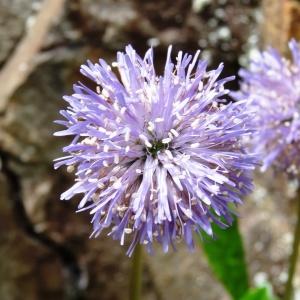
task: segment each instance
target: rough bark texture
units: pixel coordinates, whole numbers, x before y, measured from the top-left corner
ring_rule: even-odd
[[[63,170],[53,171],[52,160],[61,155],[60,149],[67,141],[53,137],[52,133],[58,129],[52,122],[58,118],[58,111],[65,105],[61,99],[62,95],[71,92],[72,83],[79,79],[83,80],[78,71],[80,65],[88,58],[92,60],[103,57],[109,61],[113,60],[116,51],[131,43],[141,54],[150,45],[156,45],[155,52],[158,70],[165,57],[167,44],[173,43],[175,52],[178,48],[192,53],[196,48],[204,49],[203,56],[209,59],[212,67],[224,60],[226,68],[224,76],[236,73],[245,54],[253,45],[257,47],[258,37],[257,23],[261,14],[260,1],[213,0],[201,6],[201,1],[190,1],[75,0],[67,2],[61,18],[48,34],[36,59],[37,66],[24,83],[11,97],[5,110],[0,117],[0,155],[2,162],[0,181],[0,299],[6,300],[29,299],[126,299],[128,285],[129,259],[125,257],[125,250],[105,235],[95,241],[87,239],[91,230],[88,213],[75,214],[76,200],[69,202],[59,202],[59,195],[71,185],[73,178]],[[277,190],[272,181],[269,186],[276,198],[270,200],[270,191],[259,187],[254,195],[241,210],[241,220],[243,232],[246,239],[247,253],[252,278],[257,279],[264,271],[274,284],[277,293],[281,293],[287,255],[290,242],[289,230],[293,220],[286,218],[291,211],[290,203],[282,202],[280,193],[285,191],[284,186]],[[190,299],[223,300],[229,299],[221,286],[213,277],[199,248],[191,255],[181,246],[177,252],[165,255],[158,249],[156,257],[147,257],[144,269],[143,299]],[[40,1],[18,0],[0,0],[0,65],[3,66],[29,26],[40,7]],[[264,12],[269,13],[266,5]],[[237,81],[232,86],[237,88]]]

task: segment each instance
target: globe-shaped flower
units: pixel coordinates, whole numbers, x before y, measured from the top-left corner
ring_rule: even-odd
[[[69,107],[61,112],[66,121],[57,121],[68,129],[55,133],[60,136],[71,135],[75,139],[62,150],[70,155],[56,161],[55,168],[67,164],[69,170],[76,170],[76,182],[69,190],[62,194],[61,199],[70,199],[76,194],[84,194],[79,206],[79,211],[89,209],[93,217],[93,236],[98,236],[103,229],[108,228],[111,236],[123,245],[126,239],[130,239],[129,256],[138,242],[145,245],[150,253],[154,241],[160,243],[165,251],[178,240],[184,239],[189,248],[193,248],[193,231],[202,232],[212,235],[211,223],[216,222],[221,226],[232,223],[230,203],[237,204],[241,203],[241,197],[252,189],[251,171],[257,162],[255,156],[246,152],[243,146],[243,137],[251,134],[252,129],[247,126],[251,117],[244,101],[225,105],[223,96],[228,93],[223,85],[233,77],[217,80],[223,68],[221,64],[217,70],[206,71],[207,62],[198,59],[199,50],[194,57],[179,52],[175,64],[171,60],[171,46],[168,52],[163,76],[158,76],[154,69],[152,48],[148,50],[144,58],[139,57],[131,46],[126,46],[126,53],[118,53],[117,61],[111,64],[118,71],[118,75],[113,72],[111,67],[101,58],[97,64],[89,62],[81,67],[81,73],[95,83],[95,91],[81,83],[74,85],[74,94],[63,98],[69,103]]]
[[[292,61],[281,56],[277,50],[270,48],[266,51],[261,53],[256,60],[252,61],[248,70],[241,69],[240,76],[242,77],[241,90],[236,96],[240,99],[249,99],[251,109],[255,111],[255,117],[253,120],[253,126],[259,128],[252,141],[255,151],[261,154],[263,158],[263,170],[267,169],[271,164],[277,168],[277,170],[288,172],[290,176],[297,176],[300,165],[300,61],[300,48],[296,41],[294,39],[288,44],[292,54]]]

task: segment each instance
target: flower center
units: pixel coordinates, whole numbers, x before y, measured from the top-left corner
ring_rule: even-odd
[[[151,154],[153,157],[157,157],[157,155],[159,152],[159,151],[167,149],[169,145],[167,144],[169,143],[164,143],[160,140],[153,140],[152,142],[151,140],[152,147],[146,147],[147,153]]]

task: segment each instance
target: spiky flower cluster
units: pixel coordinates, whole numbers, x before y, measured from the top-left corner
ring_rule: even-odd
[[[223,87],[231,78],[217,80],[223,68],[222,64],[216,70],[206,71],[207,63],[198,59],[199,50],[194,57],[179,52],[175,64],[171,59],[171,47],[169,48],[163,76],[158,76],[154,69],[152,48],[147,51],[144,58],[139,57],[131,46],[126,46],[126,53],[118,53],[117,61],[111,64],[118,72],[117,76],[102,58],[96,65],[89,62],[81,67],[81,73],[90,79],[95,83],[95,91],[81,83],[74,85],[74,94],[63,98],[69,103],[69,107],[61,112],[67,121],[57,121],[68,129],[55,133],[59,136],[71,135],[75,138],[63,151],[70,154],[56,161],[55,168],[66,165],[70,171],[76,170],[76,182],[69,190],[62,194],[61,199],[70,199],[76,194],[84,194],[79,206],[79,211],[88,209],[93,216],[93,236],[98,236],[103,229],[109,228],[109,234],[115,239],[119,239],[122,245],[128,238],[131,243],[127,253],[131,255],[137,243],[145,244],[150,253],[154,241],[160,242],[165,252],[177,240],[184,239],[189,248],[193,248],[193,231],[202,232],[212,235],[211,223],[216,222],[221,226],[232,222],[230,203],[237,204],[241,203],[241,197],[252,189],[251,171],[254,167],[256,158],[245,151],[242,141],[244,136],[248,135],[253,131],[247,125],[252,116],[247,111],[246,102],[231,103],[225,106],[223,96],[229,92]]]
[[[262,169],[265,170],[272,164],[279,170],[288,172],[292,176],[298,175],[300,164],[300,62],[300,48],[296,41],[292,40],[289,44],[292,56],[292,61],[281,56],[277,50],[270,48],[266,51],[261,53],[259,57],[250,64],[249,70],[241,70],[240,75],[243,80],[241,84],[241,91],[236,96],[241,99],[249,98],[251,109],[255,110],[255,117],[252,125],[259,128],[252,142],[256,152],[262,155],[264,163]]]

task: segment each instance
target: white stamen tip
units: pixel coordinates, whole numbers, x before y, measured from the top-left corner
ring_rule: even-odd
[[[143,140],[145,145],[147,146],[145,147],[151,148],[152,146],[152,144],[151,144],[146,136],[142,134],[139,135],[139,136],[141,140]]]
[[[164,144],[167,144],[172,141],[171,140],[170,138],[166,138],[162,140],[163,145]]]
[[[127,109],[126,107],[122,107],[120,111],[121,114],[123,115]]]
[[[148,121],[148,125],[147,129],[152,132],[153,131],[155,127],[154,123],[150,121],[149,123]]]
[[[125,133],[125,134],[124,138],[126,142],[128,142],[130,138],[130,130],[127,130]]]
[[[172,160],[173,158],[173,156],[170,150],[165,150],[166,155],[167,153],[168,158]]]
[[[114,163],[117,164],[119,163],[119,156],[120,155],[116,154],[114,156]]]
[[[179,133],[174,129],[172,129],[170,130],[172,134],[176,137],[180,136],[179,135]]]
[[[104,152],[108,152],[109,150],[109,146],[108,145],[104,145],[103,150]]]
[[[97,185],[99,189],[103,189],[105,187],[103,183],[101,182],[100,181]]]
[[[67,172],[70,173],[72,173],[75,169],[74,165],[69,165],[67,168]]]
[[[109,96],[109,94],[107,90],[105,89],[102,90],[102,95],[106,98],[110,97]]]
[[[190,147],[192,148],[196,148],[199,147],[200,144],[198,143],[194,143],[193,144],[192,143]]]
[[[164,121],[164,119],[162,118],[157,118],[153,121],[156,123],[160,123]]]
[[[125,228],[124,231],[126,234],[131,234],[133,230],[130,228]]]
[[[116,190],[121,188],[122,186],[121,180],[120,179],[116,181],[115,181],[113,185],[113,188],[116,189]]]

